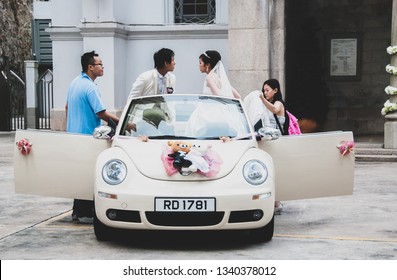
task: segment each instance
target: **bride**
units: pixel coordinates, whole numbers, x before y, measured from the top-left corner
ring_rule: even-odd
[[[207,74],[204,84],[203,89],[203,93],[205,94],[225,96],[238,98],[240,99],[241,97],[237,90],[232,87],[227,76],[222,62],[221,61],[221,56],[218,51],[212,50],[208,50],[199,56],[199,68],[201,72]]]

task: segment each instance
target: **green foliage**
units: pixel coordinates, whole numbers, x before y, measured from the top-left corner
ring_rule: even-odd
[[[31,59],[32,47],[31,27],[32,15],[32,0],[18,1],[20,0],[1,0],[0,5],[0,55],[3,60],[2,69],[11,70],[17,73],[20,77],[24,77],[24,60]]]

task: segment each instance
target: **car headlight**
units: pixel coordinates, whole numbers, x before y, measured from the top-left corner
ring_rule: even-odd
[[[125,178],[127,174],[127,169],[125,163],[120,160],[115,159],[108,161],[104,166],[102,170],[102,176],[105,182],[111,185],[116,185],[121,183]]]
[[[245,180],[249,183],[253,185],[259,185],[265,182],[268,176],[268,171],[266,166],[263,162],[256,160],[250,160],[244,165],[243,169],[243,173]]]

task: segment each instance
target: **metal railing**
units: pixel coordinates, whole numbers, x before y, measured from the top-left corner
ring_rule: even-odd
[[[51,117],[51,110],[54,106],[53,95],[53,74],[51,70],[47,69],[39,78],[37,82],[37,111],[36,124],[36,128],[41,129],[51,129],[50,123]]]
[[[5,131],[14,131],[18,129],[27,129],[27,109],[26,86],[25,82],[16,73],[11,70],[8,71],[1,71],[2,78],[0,99],[1,105],[0,126],[0,130]],[[41,75],[36,83],[36,108],[34,109],[35,121],[35,129],[51,129],[50,119],[51,121],[51,110],[54,106],[53,95],[53,75],[52,71],[48,69]]]
[[[9,115],[10,123],[10,130],[22,129],[26,129],[26,97],[25,82],[14,72],[10,69],[8,79],[8,83],[10,95],[9,100],[10,98],[10,117]]]

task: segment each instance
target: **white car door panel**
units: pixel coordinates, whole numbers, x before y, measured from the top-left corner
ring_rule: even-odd
[[[92,199],[95,175],[95,163],[98,154],[112,145],[110,141],[99,139],[95,139],[90,135],[73,134],[61,132],[49,132],[34,130],[18,130],[15,137],[16,142],[24,138],[28,139],[32,146],[31,152],[27,155],[22,155],[16,146],[14,160],[15,190],[19,193],[69,198]],[[353,141],[353,136],[351,132],[330,132],[281,137],[277,140],[259,142],[259,147],[269,153],[273,158],[276,174],[276,200],[289,200],[344,195],[352,195],[354,180],[354,153],[342,156],[337,146],[342,141]]]
[[[355,160],[354,153],[350,153],[342,155],[337,146],[342,141],[353,141],[353,136],[352,132],[329,132],[325,133],[314,133],[298,135],[285,136],[273,141],[263,141],[259,142],[259,147],[269,153],[272,157],[275,165],[276,191],[276,200],[290,200],[345,195],[349,195],[353,193],[354,175],[354,166]]]
[[[95,166],[97,155],[102,151],[110,147],[111,142],[104,139],[94,139],[91,135],[75,134],[60,132],[55,132],[32,130],[20,130],[16,132],[15,141],[17,142],[24,138],[28,140],[32,145],[30,153],[24,156],[15,145],[14,160],[14,167],[15,189],[16,193],[32,194],[66,198],[93,199],[93,195],[95,174]]]

